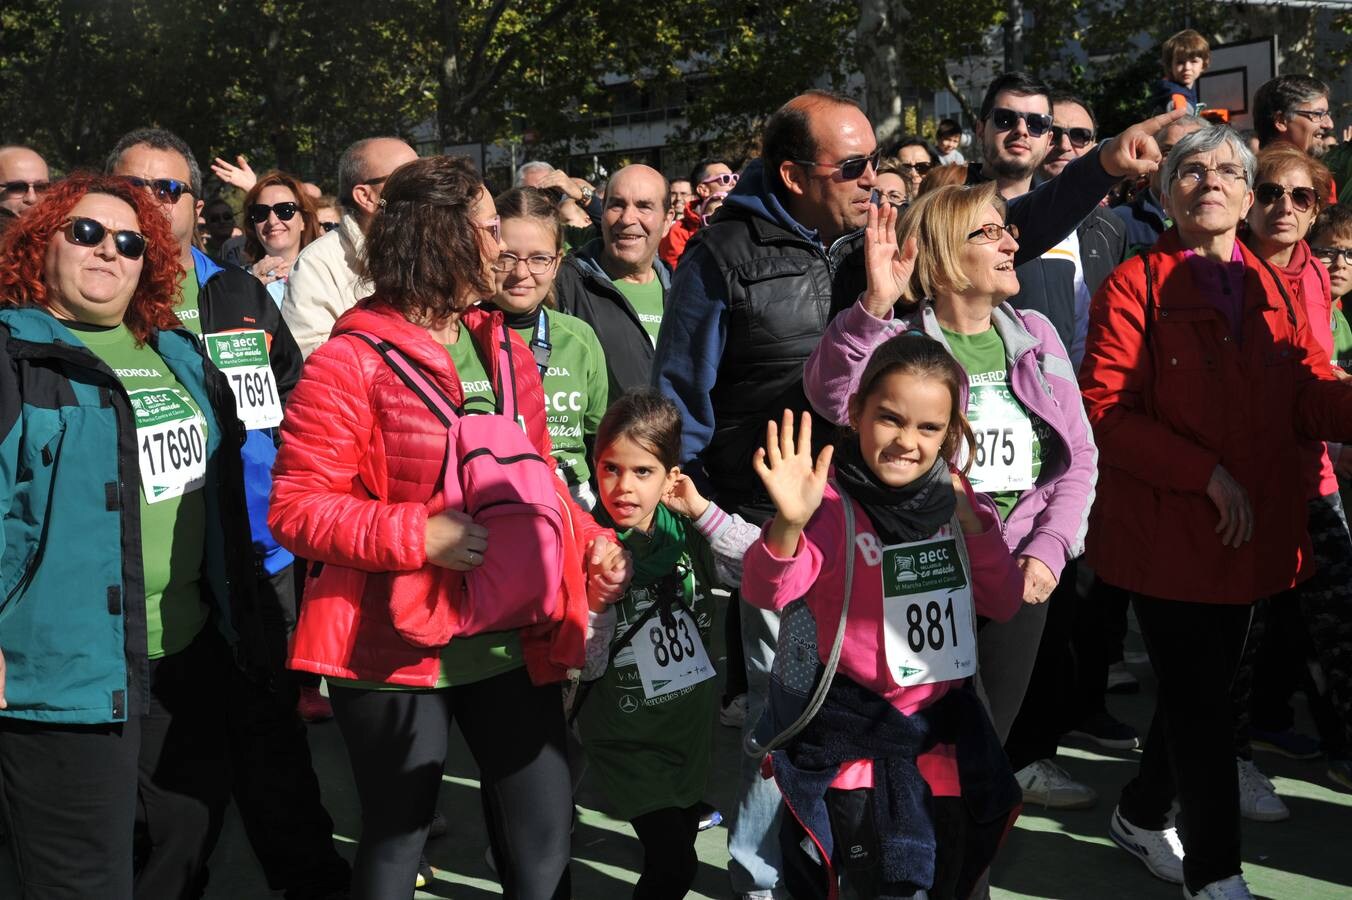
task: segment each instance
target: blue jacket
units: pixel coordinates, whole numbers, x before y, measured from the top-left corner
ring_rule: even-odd
[[[1126,248],[1127,258],[1137,255],[1153,246],[1160,236],[1169,226],[1169,218],[1156,198],[1153,189],[1148,188],[1139,193],[1130,203],[1113,207],[1110,211],[1123,222],[1126,230]]]
[[[118,722],[142,714],[149,699],[145,596],[140,539],[140,485],[134,424],[128,395],[113,372],[47,311],[34,308],[0,309],[0,589],[0,646],[7,663],[5,716],[52,723],[89,724]],[[202,588],[218,624],[242,662],[251,665],[266,660],[255,610],[253,564],[242,497],[238,421],[219,412],[234,409],[226,378],[206,360],[197,338],[184,330],[152,333],[150,344],[193,397],[207,420],[206,536]]]
[[[198,284],[202,331],[207,334],[245,329],[261,329],[269,336],[269,355],[280,398],[285,402],[298,379],[301,365],[301,354],[267,289],[254,277],[241,269],[221,266],[193,247],[194,271]],[[295,557],[275,541],[267,524],[273,465],[278,437],[276,428],[248,431],[242,450],[250,528],[259,565],[266,575],[274,575],[293,563]]]

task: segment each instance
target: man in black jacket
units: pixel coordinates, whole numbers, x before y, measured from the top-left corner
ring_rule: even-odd
[[[619,170],[609,180],[601,218],[601,237],[572,252],[560,268],[555,284],[559,309],[587,321],[594,329],[605,354],[612,397],[650,382],[656,339],[662,321],[670,275],[666,265],[656,257],[669,206],[669,192],[665,177],[646,165],[630,165]]]
[[[223,736],[228,739],[233,771],[233,792],[248,838],[272,888],[285,890],[287,900],[324,898],[346,890],[351,870],[332,845],[332,820],[323,807],[303,725],[297,714],[297,685],[284,666],[288,632],[295,619],[294,557],[273,540],[266,523],[276,436],[284,404],[300,375],[301,353],[263,284],[243,269],[219,266],[191,245],[201,204],[201,172],[189,147],[179,136],[149,127],[126,134],[108,155],[106,171],[142,181],[165,209],[186,271],[177,313],[184,326],[204,339],[210,356],[229,377],[240,419],[248,429],[242,448],[245,490],[254,547],[260,616],[264,620],[273,668],[270,684],[260,685],[236,672],[230,683],[230,704],[221,711]],[[266,365],[231,367],[233,361],[261,363],[266,352]]]

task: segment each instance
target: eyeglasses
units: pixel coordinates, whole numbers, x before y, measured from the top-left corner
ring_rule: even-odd
[[[559,257],[540,254],[525,257],[521,257],[505,251],[497,259],[493,265],[494,271],[504,274],[508,274],[515,271],[519,263],[524,262],[530,275],[539,276],[547,274],[556,262]]]
[[[1211,167],[1198,163],[1188,163],[1178,167],[1174,175],[1175,179],[1184,182],[1187,187],[1194,187],[1202,183],[1210,172],[1215,172],[1226,184],[1234,184],[1246,178],[1246,172],[1243,166],[1231,163],[1224,163],[1218,166]]]
[[[906,204],[906,198],[905,194],[899,191],[887,191],[882,193],[882,198],[895,208],[899,209]]]
[[[262,204],[253,204],[248,207],[247,214],[250,221],[254,224],[264,224],[268,219],[270,214],[275,214],[280,221],[289,221],[296,215],[300,208],[297,202],[290,201],[270,205]]]
[[[339,228],[339,222],[324,221],[319,223],[320,228],[326,233],[331,232]]]
[[[1299,187],[1288,189],[1281,185],[1272,183],[1263,183],[1256,186],[1255,191],[1256,199],[1265,206],[1269,206],[1275,203],[1288,193],[1291,197],[1292,206],[1298,211],[1303,212],[1307,211],[1318,204],[1319,197],[1316,191],[1309,187]]]
[[[1289,114],[1298,115],[1308,119],[1313,122],[1321,122],[1326,120],[1332,123],[1332,118],[1328,110],[1309,110],[1293,109],[1288,111]]]
[[[1003,108],[995,108],[991,111],[990,119],[997,131],[1008,131],[1014,128],[1017,121],[1021,120],[1025,122],[1028,133],[1035,138],[1040,137],[1052,128],[1052,119],[1051,115],[1019,111]]]
[[[1013,224],[988,223],[981,226],[967,235],[969,241],[979,237],[984,237],[987,242],[997,242],[1001,240],[1004,234],[1008,233],[1011,238],[1017,240],[1019,233],[1018,227]]]
[[[1053,144],[1059,144],[1063,138],[1068,137],[1072,146],[1076,149],[1081,149],[1094,142],[1094,134],[1092,129],[1080,127],[1065,128],[1054,125],[1050,128]]]
[[[87,247],[99,247],[109,232],[103,224],[90,218],[78,217],[69,221],[64,227],[64,232],[72,243]],[[130,230],[118,230],[113,233],[115,251],[125,258],[132,260],[141,259],[146,247],[146,238],[138,232]]]
[[[173,179],[144,179],[134,176],[126,176],[127,180],[135,186],[149,189],[158,202],[171,204],[176,204],[184,193],[193,194],[190,184]]]
[[[479,227],[489,232],[495,242],[500,242],[501,226],[501,216],[496,216],[488,220],[474,223]]]
[[[830,163],[811,160],[794,159],[789,161],[802,165],[811,167],[820,166],[839,170],[842,180],[851,181],[857,180],[862,177],[866,170],[870,167],[876,172],[881,158],[881,149],[876,149],[872,153],[866,156],[848,158],[838,163]]]
[[[1340,248],[1312,246],[1311,250],[1314,256],[1327,267],[1332,267],[1340,258],[1344,266],[1352,267],[1352,248]]]
[[[902,162],[896,164],[896,168],[912,171],[921,176],[925,175],[930,171],[932,167],[931,163],[927,162],[909,163]]]
[[[740,177],[738,173],[722,173],[707,177],[698,183],[706,185],[715,184],[728,189],[738,183]]]
[[[37,195],[45,193],[51,186],[49,181],[32,182],[17,180],[0,183],[0,191],[6,198],[15,198],[25,196],[30,190]]]

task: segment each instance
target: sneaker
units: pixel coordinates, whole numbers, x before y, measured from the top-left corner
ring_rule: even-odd
[[[1134,694],[1140,692],[1140,682],[1128,668],[1125,662],[1117,662],[1110,665],[1107,679],[1106,692],[1116,694]]]
[[[433,839],[442,837],[448,832],[448,823],[443,813],[439,810],[433,812],[433,815],[429,825],[428,835],[428,839]]]
[[[1276,793],[1272,782],[1258,770],[1255,764],[1249,760],[1237,759],[1239,797],[1241,815],[1251,820],[1270,822],[1281,821],[1290,817],[1290,811]]]
[[[315,723],[329,720],[334,716],[329,700],[321,694],[319,688],[315,686],[300,686],[297,708],[298,713],[302,720],[308,723]]]
[[[1256,749],[1277,753],[1292,759],[1302,760],[1318,758],[1322,752],[1319,739],[1297,732],[1293,728],[1282,731],[1266,731],[1254,728],[1251,732],[1251,746]]]
[[[1150,872],[1163,880],[1183,885],[1183,849],[1176,827],[1171,826],[1160,830],[1145,829],[1132,825],[1125,820],[1118,807],[1110,818],[1110,837],[1123,849],[1140,859]]]
[[[706,802],[702,802],[696,805],[700,813],[698,831],[702,832],[715,827],[722,823],[723,818],[720,812],[710,804]]]
[[[1139,735],[1135,728],[1117,719],[1104,709],[1086,716],[1075,728],[1067,732],[1067,737],[1090,741],[1106,748],[1122,750],[1131,750],[1139,746]]]
[[[747,695],[743,693],[736,696],[722,706],[719,715],[719,720],[722,725],[735,728],[743,728],[747,715]]]
[[[1194,893],[1184,887],[1184,897],[1188,900],[1255,900],[1242,876],[1234,875],[1222,880],[1209,883],[1199,891]]]
[[[420,857],[415,882],[415,888],[424,888],[431,884],[435,878],[435,871],[425,857]]]
[[[1352,792],[1352,759],[1336,759],[1330,761],[1329,768],[1327,773],[1329,778],[1346,789]]]
[[[1048,808],[1063,809],[1084,809],[1092,807],[1097,801],[1097,793],[1090,787],[1076,781],[1063,769],[1048,758],[1030,764],[1017,772],[1015,776],[1022,789],[1024,804],[1036,803]]]

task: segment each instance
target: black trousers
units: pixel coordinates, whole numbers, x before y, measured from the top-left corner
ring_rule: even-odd
[[[1157,704],[1136,777],[1123,788],[1119,809],[1128,822],[1141,828],[1162,829],[1175,796],[1180,804],[1178,827],[1185,851],[1184,874],[1187,887],[1196,892],[1207,884],[1240,873],[1240,824],[1237,775],[1233,746],[1234,718],[1230,694],[1251,619],[1252,606],[1181,602],[1134,595],[1132,602],[1158,683]]]
[[[258,582],[258,598],[272,657],[273,681],[267,685],[256,684],[234,668],[229,686],[230,701],[225,707],[229,728],[229,749],[233,772],[232,792],[251,848],[262,866],[270,889],[285,891],[287,900],[301,900],[328,895],[349,885],[351,867],[337,852],[332,841],[333,821],[323,806],[304,725],[297,713],[297,674],[284,669],[289,625],[294,623],[295,583],[291,566]]]
[[[1013,769],[1017,771],[1036,761],[1055,757],[1060,736],[1074,724],[1070,714],[1074,699],[1074,686],[1076,682],[1076,665],[1071,646],[1075,619],[1083,602],[1076,593],[1076,564],[1072,559],[1067,564],[1057,585],[1046,602],[1045,622],[1040,641],[1036,646],[1025,648],[1025,652],[1035,656],[1028,687],[1004,745]]]
[[[559,685],[534,686],[523,667],[478,682],[440,690],[382,691],[330,686],[335,716],[345,741],[362,810],[362,830],[352,876],[351,900],[386,900],[412,896],[417,868],[435,806],[445,763],[451,722],[458,723],[480,772],[482,802],[494,860],[506,899],[539,900],[568,896],[567,879],[573,806],[565,743],[565,724]]]
[[[680,900],[685,897],[694,881],[698,866],[698,860],[694,845],[699,826],[699,810],[697,806],[685,808],[668,807],[647,813],[632,820],[631,824],[643,848],[643,870],[632,894],[633,900]]]
[[[149,662],[151,698],[145,713],[124,723],[101,725],[58,725],[0,717],[0,807],[19,874],[23,900],[177,900],[198,897],[204,883],[205,862],[219,834],[229,790],[228,760],[225,752],[224,683],[231,663],[220,636],[209,623],[196,640],[181,652]]]

